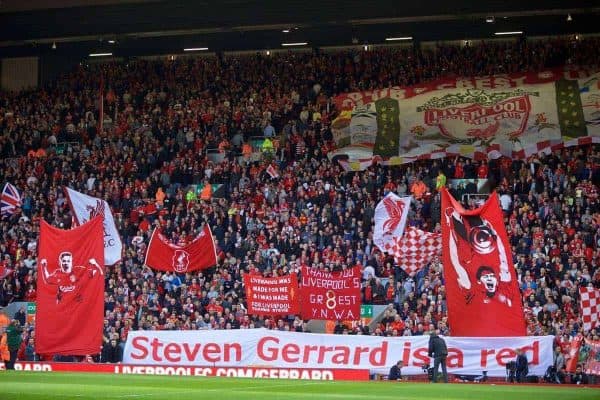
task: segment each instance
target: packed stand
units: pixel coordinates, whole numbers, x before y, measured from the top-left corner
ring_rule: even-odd
[[[363,301],[368,304],[390,304],[381,323],[371,329],[366,325],[337,323],[335,333],[391,336],[428,334],[434,327],[449,334],[441,264],[438,260],[411,277],[372,244],[372,226],[375,206],[387,191],[417,195],[409,216],[409,224],[429,231],[440,229],[440,200],[435,187],[439,170],[451,178],[485,178],[498,188],[524,299],[529,335],[556,334],[558,351],[565,352],[570,339],[583,331],[578,312],[577,286],[590,284],[600,288],[599,252],[600,230],[598,195],[600,149],[596,146],[558,150],[554,154],[521,161],[504,158],[483,163],[461,158],[422,162],[391,168],[375,165],[363,172],[347,174],[326,156],[334,148],[329,124],[337,115],[331,98],[337,93],[394,85],[410,85],[449,76],[467,76],[537,70],[564,65],[593,65],[597,59],[598,38],[575,41],[555,39],[537,42],[485,43],[475,46],[439,46],[435,49],[389,48],[365,52],[319,53],[291,53],[271,56],[186,58],[173,61],[140,61],[82,66],[42,90],[0,95],[0,182],[9,181],[23,191],[22,213],[2,220],[0,306],[16,301],[36,301],[36,247],[39,223],[42,218],[59,227],[70,228],[71,216],[62,185],[108,200],[125,247],[122,262],[106,269],[104,344],[99,361],[115,363],[130,329],[242,329],[260,327],[283,330],[308,331],[307,322],[296,316],[269,318],[247,315],[241,274],[284,275],[304,264],[332,270],[359,265],[363,270]],[[146,245],[153,228],[159,226],[174,243],[187,244],[206,223],[211,226],[219,247],[219,264],[211,270],[181,275],[153,271],[143,265]],[[251,161],[245,149],[253,136],[279,137],[278,145],[263,161]],[[189,185],[210,183],[224,184],[224,197],[199,198]],[[31,326],[25,323],[20,359],[36,359]],[[98,132],[98,87],[102,76],[107,85],[102,132]],[[274,180],[265,169],[271,160],[282,175]],[[224,161],[210,162],[207,149],[218,149]],[[598,340],[598,330],[582,334]]]

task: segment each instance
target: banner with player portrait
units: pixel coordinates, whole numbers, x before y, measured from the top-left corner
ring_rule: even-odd
[[[42,220],[40,224],[40,232],[38,252],[37,293],[36,327],[35,331],[36,353],[45,354],[78,355],[99,354],[102,344],[102,331],[104,312],[104,259],[103,222],[102,217],[98,216],[80,226],[70,230],[64,230],[53,227]]]
[[[156,229],[152,234],[146,255],[145,264],[156,270],[165,271],[169,271],[177,273],[184,273],[192,271],[206,269],[216,265],[217,261],[216,250],[213,237],[209,226],[207,224],[200,233],[191,243],[186,246],[180,246],[170,243],[166,237]]]
[[[481,208],[466,211],[450,194],[444,187],[441,192],[443,260],[449,323],[453,336],[486,337],[526,336],[526,328],[521,298],[515,271],[511,261],[510,247],[497,194],[493,192]]]
[[[333,320],[360,320],[361,293],[361,272],[359,266],[333,273],[310,268],[302,265],[300,294],[301,302],[301,313],[302,319]]]

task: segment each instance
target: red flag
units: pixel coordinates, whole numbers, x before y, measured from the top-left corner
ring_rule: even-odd
[[[255,275],[245,274],[243,278],[245,287],[248,310],[248,314],[255,315],[282,315],[297,314],[299,310],[297,274],[293,273],[282,277],[265,278],[259,275]]]
[[[172,271],[178,273],[206,269],[213,266],[217,263],[216,251],[212,234],[210,229],[207,224],[200,234],[187,246],[180,246],[170,243],[164,235],[155,229],[150,240],[146,256],[145,264],[156,270],[165,271]]]
[[[44,354],[82,355],[99,353],[102,345],[102,332],[104,312],[104,268],[103,222],[101,217],[96,217],[85,224],[70,230],[62,230],[53,227],[42,220],[40,224],[40,232],[38,257],[39,263],[37,283],[36,340],[36,352]]]
[[[303,319],[334,320],[360,320],[361,291],[361,275],[360,268],[356,267],[338,272],[332,273],[310,268],[306,266],[302,266],[300,294],[301,300],[301,314]]]
[[[443,261],[449,322],[452,336],[476,336],[480,337],[499,336],[526,336],[526,327],[521,298],[501,210],[496,193],[492,194],[481,208],[466,211],[449,193],[446,189],[442,187],[442,227]]]
[[[567,357],[566,366],[566,372],[575,372],[577,364],[579,363],[579,355],[582,344],[584,337],[582,336],[576,336],[571,340],[569,348],[569,352]]]

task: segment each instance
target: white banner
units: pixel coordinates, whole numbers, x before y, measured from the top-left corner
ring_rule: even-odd
[[[434,159],[457,155],[478,159],[494,159],[504,156],[521,159],[540,152],[550,152],[555,147],[600,143],[600,73],[595,72],[591,75],[565,72],[564,76],[554,71],[545,71],[538,74],[508,75],[469,79],[449,79],[426,84],[422,87],[401,88],[394,87],[381,90],[350,93],[337,96],[335,101],[341,112],[332,123],[332,133],[338,149],[328,153],[328,157],[347,156],[346,163],[359,162],[365,164],[375,156],[383,157],[379,161],[391,165],[408,163],[421,159]]]
[[[393,254],[392,247],[396,245],[396,240],[402,237],[405,228],[411,201],[411,197],[400,197],[390,191],[378,204],[375,210],[374,220],[375,224],[374,228],[373,239],[374,244],[382,251]]]
[[[116,227],[112,213],[107,202],[98,198],[86,195],[69,188],[65,188],[69,204],[74,215],[78,225],[84,224],[90,219],[98,215],[102,215],[103,219],[104,233],[104,242],[105,264],[112,265],[121,260],[122,248],[122,243]]]
[[[433,360],[428,357],[428,336],[392,337],[334,335],[274,331],[262,329],[218,331],[129,331],[122,361],[126,364],[237,367],[315,368],[356,369],[367,369],[374,373],[388,373],[390,368],[400,359],[404,362],[403,375],[423,374],[423,365],[433,365]],[[506,377],[506,363],[516,360],[516,348],[522,348],[529,361],[530,375],[542,375],[553,362],[553,336],[537,337],[469,338],[445,337],[449,352],[447,360],[449,373],[464,375],[481,375],[484,370],[489,376]]]

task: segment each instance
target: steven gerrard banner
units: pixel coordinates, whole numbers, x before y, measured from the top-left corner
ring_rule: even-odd
[[[208,225],[205,225],[201,232],[191,243],[186,246],[180,246],[170,243],[166,237],[156,229],[153,231],[146,255],[145,264],[156,270],[180,273],[185,273],[191,271],[207,269],[217,264],[216,251],[212,234]]]
[[[106,265],[112,265],[121,260],[122,248],[122,243],[111,211],[108,203],[104,200],[81,193],[65,186],[65,190],[69,204],[77,225],[82,225],[96,216],[101,216],[103,223],[103,240],[105,256],[104,257]]]
[[[279,277],[267,278],[257,275],[245,274],[243,278],[245,287],[248,310],[248,314],[253,315],[283,315],[296,314],[299,312],[298,289],[298,283],[296,273]]]
[[[510,336],[524,336],[526,332],[522,303],[515,270],[511,262],[512,258],[497,194],[493,192],[483,206],[474,210],[465,210],[443,187],[442,192],[442,232],[444,273],[449,321],[450,328],[453,336],[474,336],[487,337]]]
[[[332,273],[318,270],[303,266],[301,276],[300,296],[301,300],[301,315],[303,319],[332,320],[360,320],[361,288],[361,275],[360,268],[356,267]]]
[[[40,231],[38,261],[36,327],[35,331],[36,345],[36,352],[42,354],[84,355],[100,353],[102,344],[102,331],[104,311],[104,255],[102,218],[98,216],[80,226],[70,230],[57,229],[42,220],[40,224]]]
[[[282,368],[326,368],[360,370],[366,369],[374,373],[387,373],[398,360],[404,361],[403,375],[423,375],[423,365],[432,365],[433,360],[428,357],[428,336],[379,337],[381,336],[314,334],[261,329],[229,330],[226,335],[221,331],[210,330],[190,331],[129,331],[123,357],[123,364],[167,366],[171,365],[233,367],[256,366]],[[473,338],[445,337],[448,351],[447,361],[449,374],[480,375],[486,370],[489,377],[506,377],[506,363],[516,360],[516,349],[522,349],[527,356],[530,374],[541,376],[553,362],[552,353],[553,336],[527,337]]]

